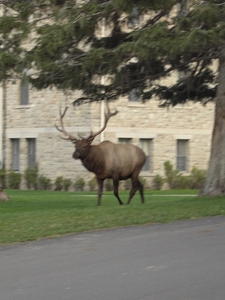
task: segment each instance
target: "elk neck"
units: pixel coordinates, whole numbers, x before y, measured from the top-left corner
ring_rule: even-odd
[[[91,172],[95,173],[96,175],[102,173],[104,168],[105,163],[104,162],[104,156],[101,150],[98,146],[99,145],[90,145],[90,146],[87,152],[84,156],[80,158],[84,167],[88,169]]]

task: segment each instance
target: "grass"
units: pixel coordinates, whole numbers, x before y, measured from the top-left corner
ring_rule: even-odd
[[[225,197],[215,197],[211,198],[203,197],[196,197],[197,191],[184,190],[156,191],[145,191],[145,198],[146,202],[144,205],[140,203],[140,199],[138,194],[133,198],[130,205],[120,206],[117,201],[112,192],[104,192],[102,200],[102,206],[96,207],[97,199],[96,192],[88,192],[78,193],[68,192],[34,191],[8,190],[11,200],[6,202],[0,202],[0,245],[6,244],[34,240],[45,237],[56,237],[60,235],[99,229],[150,223],[164,223],[184,219],[194,219],[202,217],[220,215],[225,215]],[[120,194],[123,200],[127,199],[128,195],[128,191],[121,191]]]

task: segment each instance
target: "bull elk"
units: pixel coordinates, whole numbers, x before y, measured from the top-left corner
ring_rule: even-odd
[[[91,145],[95,137],[105,130],[109,119],[117,114],[118,111],[111,112],[107,103],[107,110],[105,113],[105,119],[103,127],[95,133],[92,133],[86,138],[79,135],[80,139],[76,138],[66,131],[64,127],[63,120],[68,107],[65,107],[64,111],[59,110],[60,118],[60,128],[56,123],[55,125],[56,129],[65,135],[65,137],[60,136],[62,139],[69,140],[75,145],[75,150],[72,156],[75,159],[80,159],[87,170],[94,173],[96,176],[98,184],[98,198],[97,205],[101,205],[101,199],[103,188],[103,184],[104,180],[110,178],[113,180],[114,194],[118,200],[119,204],[122,205],[123,203],[119,197],[118,188],[120,180],[126,180],[130,178],[132,184],[127,204],[129,204],[136,191],[139,190],[141,198],[141,202],[144,203],[143,186],[138,177],[141,170],[146,160],[146,156],[142,149],[136,146],[129,144],[115,144],[109,141],[104,141],[97,145]]]

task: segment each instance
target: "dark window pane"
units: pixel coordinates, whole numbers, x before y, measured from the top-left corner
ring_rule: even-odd
[[[28,166],[32,168],[36,167],[35,166],[36,160],[36,139],[32,138],[30,139],[28,139]]]
[[[132,102],[140,102],[140,90],[136,88],[132,89],[129,93],[129,101]]]
[[[177,169],[181,171],[187,171],[188,152],[188,140],[177,140]]]
[[[151,150],[152,140],[150,139],[140,139],[140,145],[141,149],[145,152],[146,156],[146,160],[145,164],[142,169],[142,171],[150,171],[151,169]]]
[[[29,87],[28,83],[23,83],[22,85],[21,83],[20,90],[20,103],[21,105],[25,105],[29,104]]]
[[[12,169],[15,171],[19,171],[19,162],[20,150],[19,139],[12,139]]]
[[[122,144],[130,144],[131,142],[131,138],[119,138],[119,143]]]

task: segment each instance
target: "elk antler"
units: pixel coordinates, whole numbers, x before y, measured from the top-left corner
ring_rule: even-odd
[[[69,140],[76,143],[77,139],[66,131],[63,124],[63,118],[65,115],[68,108],[69,107],[65,107],[64,112],[63,110],[63,114],[61,111],[61,107],[59,107],[59,112],[60,118],[61,130],[59,127],[55,122],[55,125],[56,129],[61,132],[65,134],[67,136],[65,137],[60,136],[60,138],[64,139],[65,140]]]
[[[111,112],[109,108],[108,102],[106,101],[107,112],[106,110],[105,114],[105,118],[104,125],[100,130],[95,133],[91,133],[91,134],[88,138],[88,139],[92,139],[92,140],[98,135],[105,130],[106,127],[109,119],[113,116],[114,116],[120,111],[115,110],[114,112]]]

